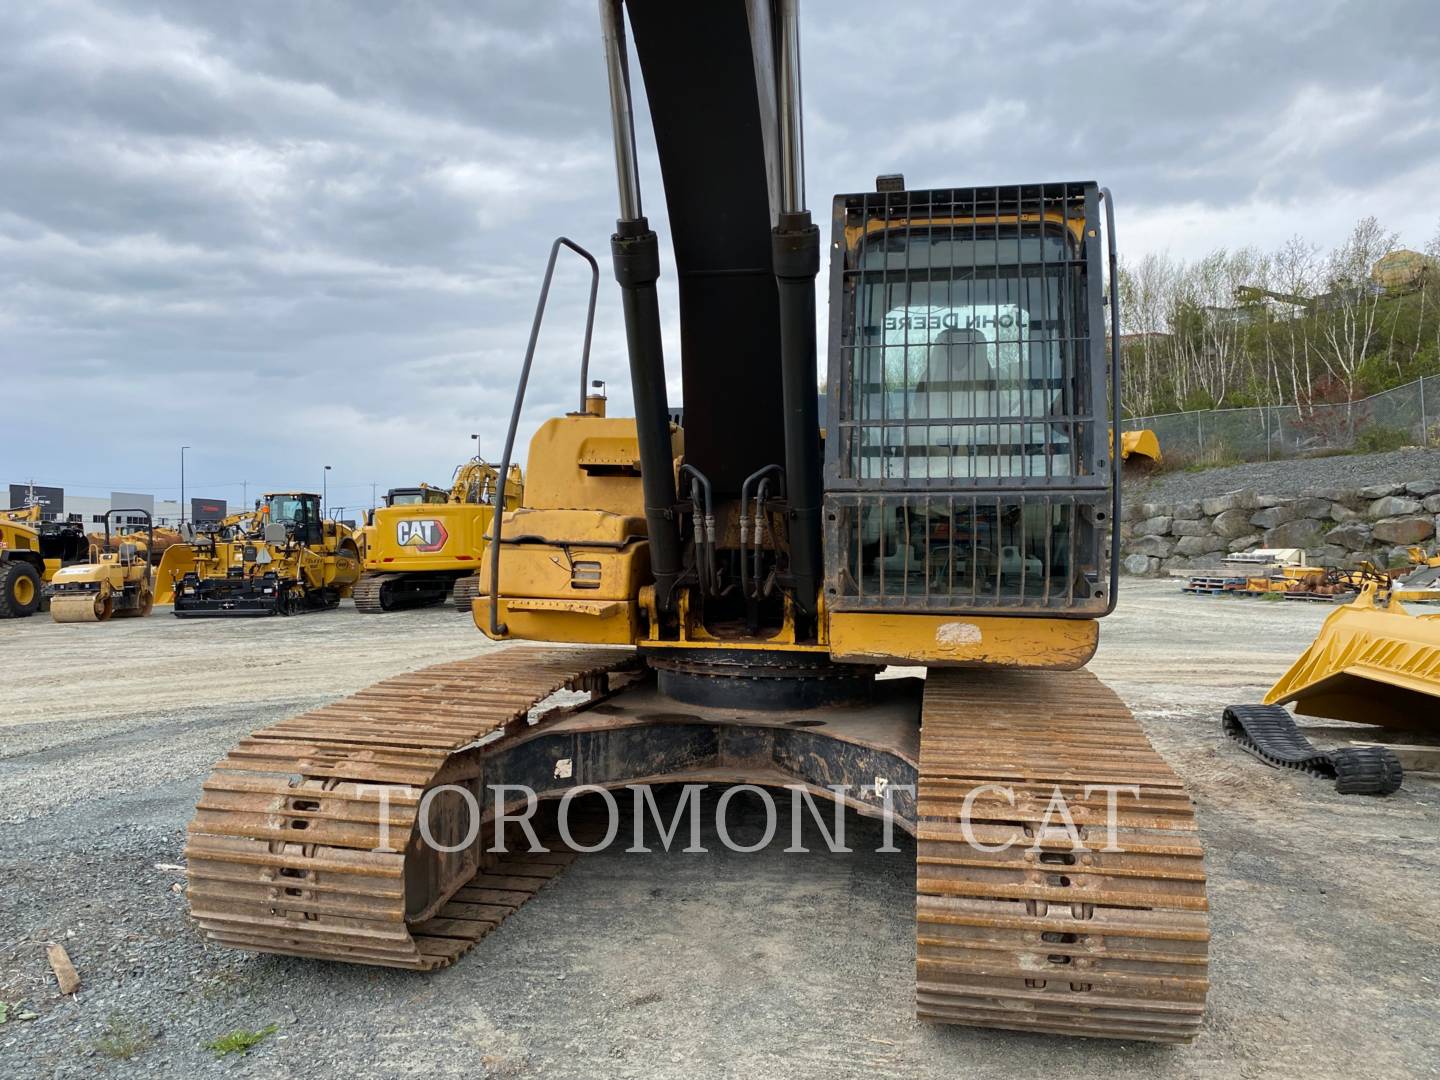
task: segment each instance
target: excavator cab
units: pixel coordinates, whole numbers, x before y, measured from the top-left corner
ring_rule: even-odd
[[[1107,439],[1108,392],[1101,305],[1102,248],[1097,238],[1101,193],[1093,183],[915,191],[897,190],[899,177],[886,177],[888,190],[835,198],[832,229],[830,383],[825,494],[826,601],[830,611],[1021,613],[1080,617],[1104,614],[1110,604],[1110,569],[1105,559],[1115,491]]]
[[[449,501],[449,496],[444,490],[427,485],[411,488],[391,488],[383,498],[387,507],[418,505],[427,504],[442,504]]]

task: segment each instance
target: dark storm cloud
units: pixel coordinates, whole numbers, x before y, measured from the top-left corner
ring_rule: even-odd
[[[602,254],[615,211],[602,62],[593,0],[390,4],[70,1],[0,8],[0,343],[10,435],[0,477],[98,486],[171,485],[176,445],[192,444],[191,481],[200,486],[311,484],[328,461],[340,503],[368,501],[369,485],[442,480],[478,430],[496,455],[549,239],[563,230]],[[1416,246],[1434,229],[1427,196],[1440,185],[1439,17],[1432,3],[891,4],[886,7],[809,0],[804,25],[810,199],[822,220],[830,192],[868,187],[875,173],[902,169],[915,186],[1097,176],[1117,190],[1130,249],[1167,246],[1185,254],[1302,232],[1329,244],[1361,213],[1374,212]],[[563,269],[527,412],[528,422],[571,407],[584,275]],[[604,274],[594,367],[628,408],[614,287]],[[650,158],[644,161],[647,207],[663,230],[661,190]]]

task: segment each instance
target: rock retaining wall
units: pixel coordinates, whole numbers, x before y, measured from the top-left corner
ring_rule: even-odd
[[[1430,545],[1440,524],[1440,483],[1439,479],[1357,488],[1321,488],[1299,496],[1273,497],[1248,488],[1198,500],[1167,504],[1128,501],[1121,524],[1122,568],[1128,573],[1143,576],[1216,565],[1226,554],[1256,548],[1304,548],[1311,564],[1353,569],[1366,560],[1383,567],[1393,562],[1404,562],[1409,545]]]

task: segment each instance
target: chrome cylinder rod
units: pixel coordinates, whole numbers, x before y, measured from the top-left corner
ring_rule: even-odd
[[[611,116],[621,220],[635,220],[643,216],[634,133],[634,126],[622,5],[622,0],[599,0],[600,18],[604,43],[611,107]]]
[[[777,92],[780,130],[782,213],[796,213],[806,210],[804,161],[798,0],[778,0],[778,26],[779,34]]]

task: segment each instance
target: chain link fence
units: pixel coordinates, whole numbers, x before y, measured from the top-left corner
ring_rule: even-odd
[[[1166,462],[1177,464],[1196,462],[1221,464],[1314,455],[1330,451],[1397,449],[1402,446],[1440,446],[1440,376],[1431,376],[1357,401],[1307,406],[1271,406],[1195,411],[1126,418],[1122,423],[1125,430],[1149,428],[1157,434]]]

